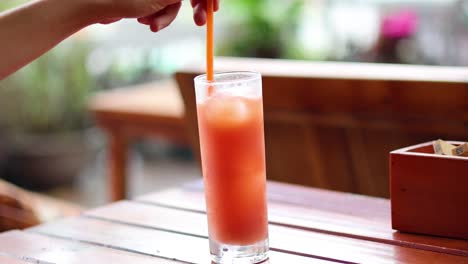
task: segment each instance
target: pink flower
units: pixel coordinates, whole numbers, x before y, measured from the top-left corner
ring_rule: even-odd
[[[411,36],[417,31],[418,21],[418,16],[414,11],[410,10],[404,10],[384,17],[383,21],[381,25],[381,34],[388,38],[406,38]]]

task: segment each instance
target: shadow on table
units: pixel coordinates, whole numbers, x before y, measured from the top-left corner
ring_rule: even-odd
[[[268,259],[264,261],[258,264],[271,264],[271,263],[270,259]],[[217,264],[215,262],[211,262],[211,264]]]

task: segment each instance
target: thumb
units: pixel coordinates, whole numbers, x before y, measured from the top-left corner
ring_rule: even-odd
[[[152,14],[160,11],[164,9],[168,6],[178,3],[179,3],[183,0],[147,0],[145,1],[150,1],[150,9],[152,10],[148,10],[148,13]]]

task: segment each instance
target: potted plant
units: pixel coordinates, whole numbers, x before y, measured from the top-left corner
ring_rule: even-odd
[[[77,37],[73,37],[21,70],[4,80],[0,82],[0,128],[3,140],[2,146],[6,153],[6,162],[4,162],[3,177],[21,186],[36,189],[48,188],[72,181],[79,173],[90,151],[89,144],[86,143],[86,131],[90,126],[86,116],[86,101],[95,85],[86,68],[86,62],[91,46],[84,40]]]
[[[224,31],[229,33],[223,37],[218,50],[219,54],[225,56],[255,57],[266,58],[282,58],[292,56],[295,44],[296,32],[303,9],[304,5],[304,0],[283,1],[269,0],[260,1],[244,0],[238,0],[234,1],[227,1],[224,3],[229,10],[234,13],[231,17],[236,19],[232,21],[227,21],[230,26],[230,30]]]

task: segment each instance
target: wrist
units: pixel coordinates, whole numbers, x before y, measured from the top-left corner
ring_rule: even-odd
[[[94,24],[95,16],[91,11],[93,11],[92,0],[39,0],[37,3],[45,9],[45,13],[48,13],[50,18],[58,21],[54,21],[60,24],[56,25],[60,27],[65,27],[69,30],[78,30],[89,25]]]
[[[94,24],[99,23],[103,17],[105,9],[105,0],[69,0],[69,4],[73,13],[73,19],[83,27],[85,27]],[[64,0],[57,0],[62,1]]]

